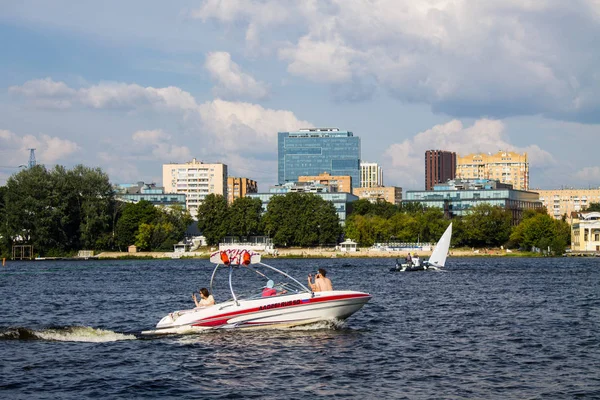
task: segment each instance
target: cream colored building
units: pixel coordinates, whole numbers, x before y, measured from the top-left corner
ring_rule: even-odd
[[[559,220],[564,215],[570,216],[572,212],[578,212],[586,209],[592,203],[600,203],[600,189],[564,189],[542,190],[535,189],[534,191],[539,193],[539,199],[547,209],[549,215]]]
[[[368,187],[354,188],[352,194],[359,197],[361,199],[366,199],[372,202],[383,200],[393,204],[400,204],[402,201],[402,187],[392,187]]]
[[[212,194],[222,195],[227,199],[227,165],[221,163],[209,164],[201,162],[194,158],[192,161],[182,164],[163,164],[163,186],[166,193],[182,193],[186,194],[186,207],[194,218],[196,218],[198,206],[202,203],[207,195]]]
[[[574,252],[592,252],[600,254],[600,212],[591,212],[587,213],[583,212],[581,213],[573,213],[574,215],[571,225],[571,250]]]
[[[465,179],[486,179],[497,180],[503,183],[511,184],[515,190],[529,190],[529,166],[527,153],[520,154],[513,152],[500,151],[496,154],[484,153],[471,154],[461,157],[457,156],[456,178]]]
[[[244,197],[249,193],[257,193],[258,189],[257,182],[248,178],[228,177],[227,180],[227,194],[228,204],[232,204],[236,199]]]
[[[361,181],[360,183],[360,187],[379,187],[383,186],[383,172],[381,167],[377,163],[361,162],[360,165],[360,177]]]
[[[298,182],[306,182],[315,183],[332,187],[337,188],[337,192],[352,193],[352,180],[351,176],[333,176],[326,172],[325,172],[317,176],[298,176]]]

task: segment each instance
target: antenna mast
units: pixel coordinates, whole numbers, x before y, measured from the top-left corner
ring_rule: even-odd
[[[36,148],[30,148],[30,153],[28,167],[31,168],[35,166],[36,166],[35,149]]]

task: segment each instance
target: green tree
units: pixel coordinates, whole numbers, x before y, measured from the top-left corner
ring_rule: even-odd
[[[5,198],[7,190],[6,186],[0,186],[0,257],[7,257],[10,253],[10,243],[7,232],[7,220]]]
[[[586,209],[584,210],[587,212],[591,212],[596,211],[600,212],[600,203],[590,203]]]
[[[143,223],[151,225],[154,221],[158,214],[158,211],[153,204],[145,200],[142,200],[137,203],[128,203],[123,207],[122,212],[116,224],[116,243],[120,249],[127,248],[128,246],[136,243],[136,238],[140,225]]]
[[[514,230],[510,237],[511,242],[520,247],[526,249],[538,248],[545,251],[549,246],[552,252],[556,254],[562,254],[570,242],[570,228],[567,222],[560,220],[556,220],[546,213],[529,213]]]
[[[229,234],[236,236],[241,236],[245,237],[260,234],[262,207],[262,203],[259,198],[242,197],[235,200],[229,208],[229,218],[230,222],[229,227]]]
[[[139,224],[138,229],[135,235],[135,245],[139,248],[146,250],[157,251],[172,251],[175,244],[183,239],[188,225],[193,221],[188,211],[184,210],[181,206],[173,206],[169,207],[157,207],[155,217],[151,222],[143,222]]]
[[[216,245],[225,237],[229,229],[229,217],[227,201],[222,195],[209,194],[198,208],[197,219],[198,228],[202,233],[209,245]]]
[[[511,232],[511,216],[510,212],[501,207],[483,203],[472,208],[469,212],[463,219],[466,245],[477,247],[488,246],[497,246],[505,244],[509,239]]]
[[[353,202],[352,203],[352,210],[350,214],[351,215],[369,215],[372,208],[372,203],[367,199],[359,199]]]
[[[63,245],[59,231],[61,223],[65,222],[58,213],[61,204],[58,192],[54,190],[54,183],[51,175],[43,165],[38,165],[11,176],[7,181],[5,198],[6,216],[6,227],[7,235],[11,244],[16,243],[31,244],[37,254],[46,254],[53,249],[59,251],[63,249]]]
[[[70,189],[75,192],[80,235],[79,240],[83,247],[89,249],[101,249],[111,241],[112,235],[112,228],[115,205],[114,192],[110,183],[108,175],[98,168],[93,169],[82,165],[76,165],[68,174]]]
[[[263,217],[265,233],[271,237],[275,245],[284,246],[307,246],[331,244],[335,244],[341,233],[341,229],[335,208],[332,203],[324,200],[318,195],[303,193],[289,193],[281,196],[274,196],[269,203],[267,211]]]

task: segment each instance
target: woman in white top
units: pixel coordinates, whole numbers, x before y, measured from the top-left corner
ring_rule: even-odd
[[[206,288],[201,288],[200,291],[201,300],[199,302],[197,299],[196,294],[193,294],[192,297],[196,305],[196,307],[202,307],[211,306],[215,304],[215,302],[214,298],[209,292]]]

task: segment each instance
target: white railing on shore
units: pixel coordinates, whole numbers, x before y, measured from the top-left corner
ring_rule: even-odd
[[[431,251],[433,247],[431,243],[375,243],[371,248],[371,250],[382,251]]]

